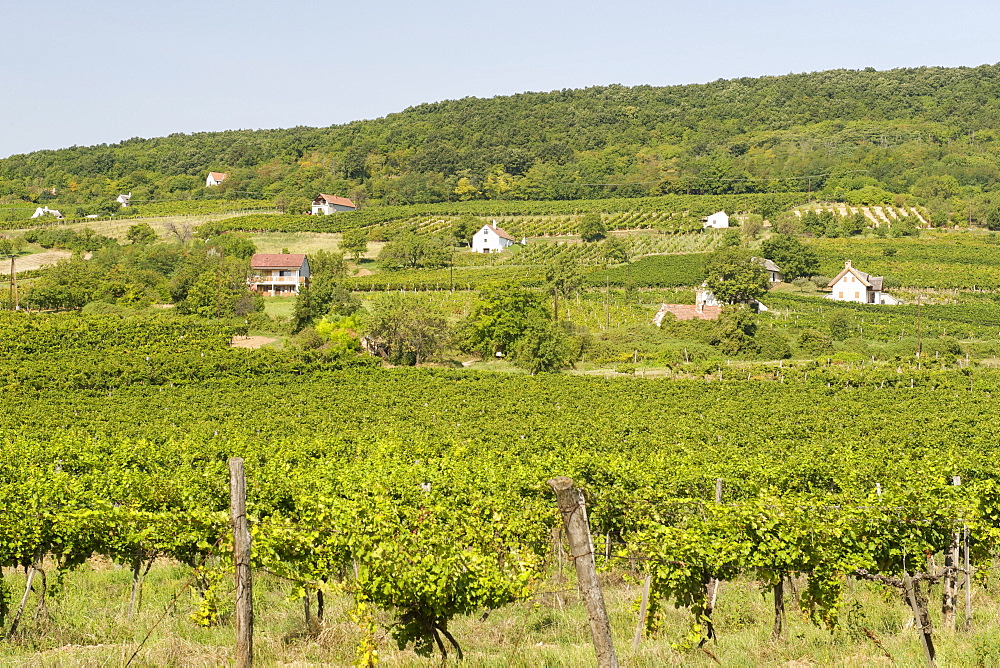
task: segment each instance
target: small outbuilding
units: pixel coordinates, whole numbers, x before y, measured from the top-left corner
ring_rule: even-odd
[[[58,219],[62,219],[64,218],[63,214],[59,211],[54,209],[50,209],[47,205],[43,207],[37,207],[35,211],[30,218],[33,219],[39,218],[47,215],[51,215]]]
[[[225,173],[213,172],[209,172],[206,181],[206,187],[218,186],[229,176]]]
[[[504,230],[496,225],[495,219],[491,224],[484,225],[473,237],[471,246],[473,252],[480,253],[488,253],[499,252],[508,247],[516,243],[514,237]]]
[[[729,216],[723,211],[719,211],[711,215],[703,218],[702,217],[703,228],[724,229],[729,228]]]
[[[353,201],[345,197],[333,196],[321,193],[315,197],[312,203],[311,212],[314,215],[329,215],[337,212],[350,211],[354,211],[358,208]]]

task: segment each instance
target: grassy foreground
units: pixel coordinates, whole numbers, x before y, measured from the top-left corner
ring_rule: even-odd
[[[788,629],[785,639],[771,640],[772,597],[750,581],[722,583],[715,615],[718,641],[699,649],[680,650],[673,647],[688,632],[688,612],[668,609],[663,629],[656,637],[643,639],[637,652],[631,648],[642,581],[618,570],[601,575],[618,653],[622,666],[694,665],[701,666],[923,665],[923,655],[917,633],[910,625],[912,617],[899,598],[880,587],[858,582],[849,583],[839,629],[832,633],[813,626],[799,610],[795,595],[788,596]],[[220,623],[207,629],[197,625],[189,618],[196,605],[188,568],[160,561],[147,576],[140,611],[130,619],[127,615],[131,581],[130,570],[94,559],[66,576],[61,591],[51,594],[40,611],[36,593],[30,599],[20,628],[13,638],[0,641],[0,666],[124,666],[138,649],[132,666],[223,666],[233,660],[232,588],[223,588]],[[587,666],[595,663],[585,611],[579,600],[572,571],[540,583],[534,598],[481,616],[457,619],[450,629],[464,648],[466,666]],[[349,596],[333,591],[327,596],[325,619],[318,622],[312,600],[312,624],[307,627],[302,598],[295,599],[293,584],[261,572],[255,573],[255,658],[260,665],[352,665],[361,631],[350,615],[353,605]],[[996,596],[977,585],[974,596],[975,620],[972,631],[952,633],[934,627],[939,666],[990,666],[1000,664],[1000,636],[997,632]],[[375,612],[379,666],[440,665],[440,657],[420,658],[411,651],[397,649],[388,629],[392,622],[387,614]],[[4,574],[15,608],[24,586],[24,574],[8,571]],[[165,613],[175,595],[177,605]]]

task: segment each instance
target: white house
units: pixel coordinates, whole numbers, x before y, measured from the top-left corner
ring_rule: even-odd
[[[770,259],[762,259],[763,266],[768,275],[770,283],[778,283],[783,281],[783,275],[779,266]]]
[[[63,219],[63,215],[59,210],[51,209],[47,206],[43,207],[37,207],[36,210],[30,218],[35,219],[47,215],[51,215],[58,219]]]
[[[132,195],[130,191],[128,194],[121,194],[116,198],[116,202],[118,202],[121,206],[121,208],[127,208],[129,205],[130,199]]]
[[[321,193],[314,198],[312,205],[312,215],[322,214],[327,215],[342,211],[355,211],[358,207],[349,199],[344,197],[332,196]]]
[[[271,296],[293,296],[298,294],[301,286],[307,285],[310,274],[308,261],[305,254],[255,254],[251,260],[251,268],[250,289]]]
[[[508,247],[516,243],[515,239],[507,232],[496,225],[495,219],[492,224],[485,225],[473,236],[472,243],[472,251],[478,253],[486,253],[499,252]]]
[[[225,173],[209,172],[208,176],[206,180],[206,187],[218,186],[229,176]]]
[[[729,227],[729,216],[724,211],[720,211],[701,219],[703,223],[703,228],[725,229]]]
[[[900,301],[884,293],[884,278],[880,276],[873,276],[853,268],[851,260],[846,260],[844,269],[826,286],[832,291],[828,298],[837,301],[842,301],[871,304],[898,304]]]

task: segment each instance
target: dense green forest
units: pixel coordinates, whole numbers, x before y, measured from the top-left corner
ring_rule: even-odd
[[[96,206],[121,192],[133,192],[133,204],[176,199],[260,198],[294,210],[319,191],[348,195],[362,204],[413,204],[472,199],[540,200],[687,194],[812,191],[829,198],[876,205],[906,196],[936,208],[958,212],[971,203],[981,204],[1000,182],[1000,64],[970,68],[913,68],[879,72],[846,70],[717,81],[705,84],[666,87],[612,86],[422,104],[384,118],[328,127],[184,134],[152,139],[133,138],[117,144],[41,151],[0,160],[0,209],[19,218],[35,203]],[[231,175],[221,186],[206,188],[203,180],[210,169]]]

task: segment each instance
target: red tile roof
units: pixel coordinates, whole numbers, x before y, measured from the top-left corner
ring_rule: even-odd
[[[305,263],[306,254],[256,254],[252,257],[251,264],[252,269],[298,269]]]
[[[718,319],[721,314],[721,307],[717,306],[705,306],[699,307],[695,305],[667,304],[661,305],[661,312],[665,312],[672,313],[677,320],[687,320],[694,319],[713,320]]]
[[[495,225],[488,225],[497,235],[501,237],[512,241],[516,241],[510,234],[501,228]]]
[[[227,173],[210,172],[208,175],[217,181],[222,181],[227,177]]]
[[[357,206],[349,199],[343,197],[327,195],[320,193],[314,201],[321,199],[332,205],[337,205],[355,208]]]

